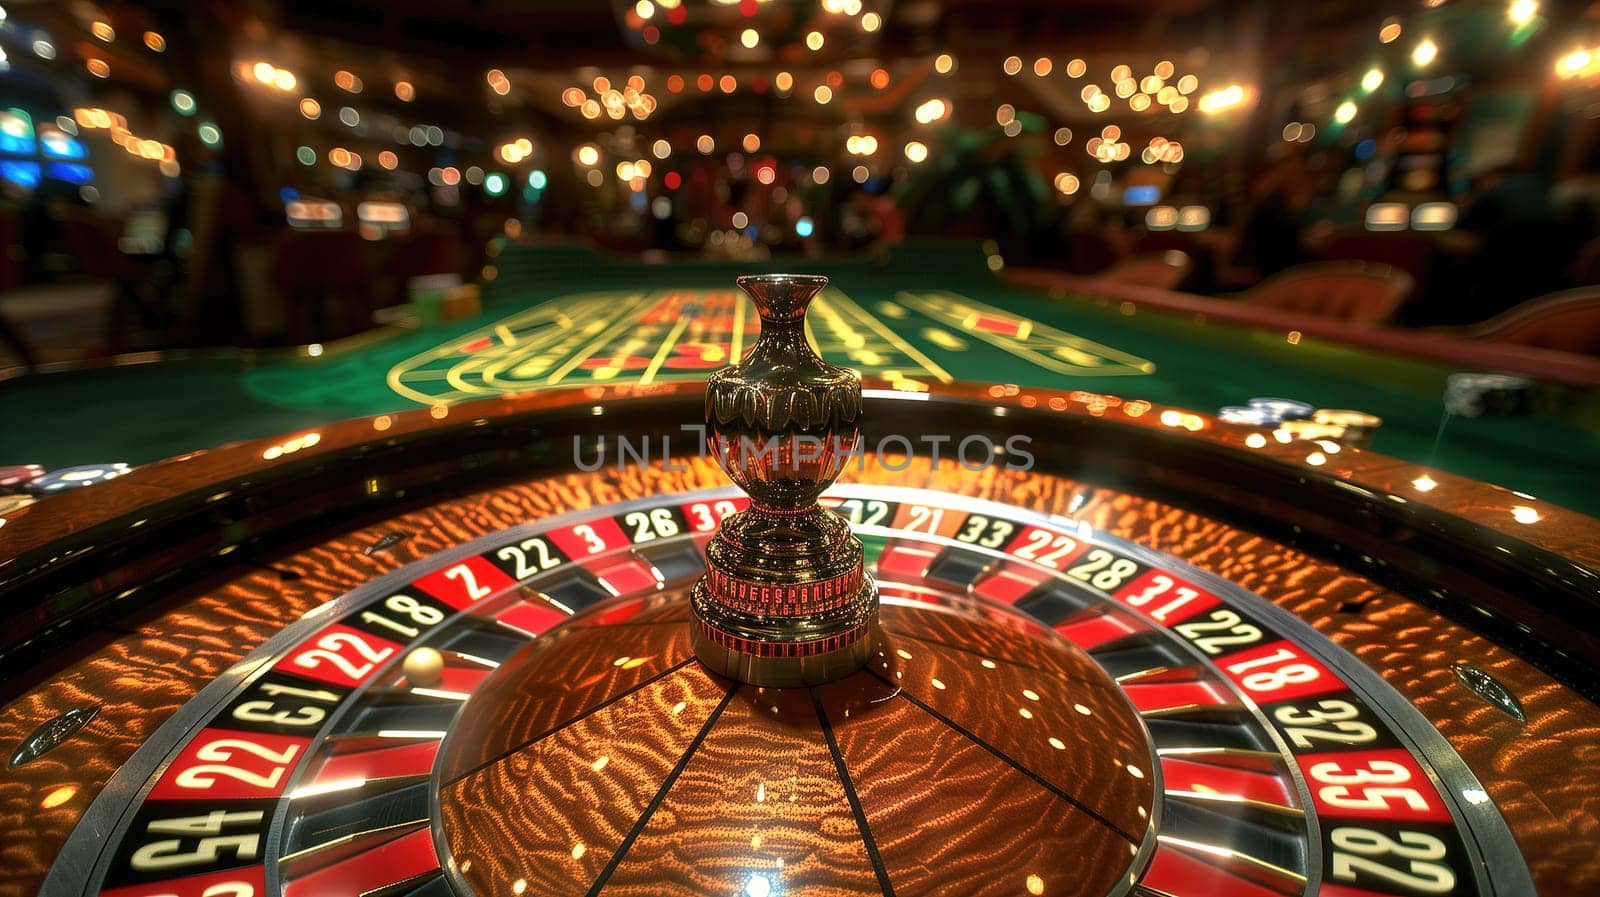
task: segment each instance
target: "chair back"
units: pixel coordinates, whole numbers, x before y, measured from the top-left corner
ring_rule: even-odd
[[[1136,255],[1114,265],[1093,278],[1098,281],[1167,290],[1175,290],[1185,281],[1193,270],[1193,261],[1187,253],[1176,250]]]
[[[1456,335],[1474,339],[1600,356],[1600,286],[1589,286],[1560,292],[1530,300],[1484,322],[1455,330]]]
[[[1239,298],[1248,304],[1285,310],[1361,326],[1371,326],[1387,322],[1411,293],[1415,280],[1405,272],[1386,265],[1361,262],[1317,262],[1291,268],[1277,274],[1241,294]]]

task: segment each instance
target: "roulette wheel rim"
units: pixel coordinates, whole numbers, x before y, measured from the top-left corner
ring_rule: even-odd
[[[1064,409],[1071,410],[1086,406],[1092,409],[1087,396],[1078,396],[1040,391],[1029,391],[1025,393],[1013,393],[1009,396],[993,392],[999,387],[969,387],[969,393],[939,407],[963,409],[969,420],[980,414],[993,415],[996,405],[1009,414],[1021,416],[1058,401]],[[885,391],[874,390],[869,392],[869,401],[878,408],[890,411],[913,408],[930,409],[929,405],[920,404],[937,399],[914,398]],[[585,409],[593,402],[604,402],[608,397],[620,395],[624,397],[644,398],[626,390],[608,391],[594,391],[584,390],[571,392],[562,398],[567,402]],[[1521,533],[1513,533],[1512,537],[1522,536],[1536,544],[1544,533],[1533,531],[1525,531]],[[684,400],[672,407],[679,409],[689,407],[693,397],[684,395]],[[1078,422],[1088,425],[1093,411],[1086,413],[1080,411]],[[1159,417],[1160,410],[1146,406],[1141,413]],[[243,447],[242,451],[249,455],[260,451],[260,445]],[[140,472],[134,472],[125,482],[137,486]],[[1036,404],[1036,409],[1028,409],[1022,403],[1022,399],[1032,399]],[[1324,471],[1314,471],[1301,468],[1308,476],[1326,475]],[[230,667],[228,675],[240,675],[239,664]],[[451,558],[457,556],[448,552],[438,555],[443,558]],[[113,489],[120,484],[114,483],[98,488]],[[1546,511],[1551,517],[1558,517],[1560,511]],[[1187,436],[1176,433],[1174,427],[1172,435],[1182,439]],[[477,420],[490,420],[493,416],[487,414]],[[1485,854],[1485,860],[1494,863],[1494,857]],[[1246,454],[1234,446],[1231,450],[1238,454]],[[536,411],[532,419],[544,420]],[[317,464],[326,464],[328,459],[320,459]],[[1223,438],[1230,438],[1230,433],[1222,432]],[[671,396],[674,391],[668,390],[664,394]],[[337,440],[324,440],[325,443],[335,443]],[[1158,430],[1162,435],[1166,435],[1168,431]],[[208,489],[218,488],[208,484]],[[1355,675],[1360,675],[1358,665]],[[1056,469],[1046,464],[1047,469]],[[1441,480],[1449,481],[1441,475]],[[1006,399],[1015,399],[1007,403]],[[995,398],[1003,401],[994,402]],[[653,393],[660,396],[664,393]],[[458,547],[455,551],[463,550]],[[899,409],[893,407],[899,405]]]
[[[1455,817],[1473,837],[1463,839],[1471,860],[1469,866],[1485,894],[1533,893],[1532,884],[1508,827],[1493,802],[1464,800],[1461,795],[1482,792],[1482,784],[1434,726],[1374,671],[1287,610],[1225,578],[1164,553],[1106,533],[1094,533],[1094,544],[1111,546],[1158,569],[1176,573],[1245,608],[1328,666],[1370,705],[1388,717],[1408,748],[1425,759]],[[79,823],[79,831],[102,832],[119,829],[185,739],[238,695],[245,681],[332,620],[373,604],[376,599],[404,588],[419,577],[515,541],[595,519],[597,513],[614,516],[663,506],[659,495],[573,511],[485,535],[407,564],[360,585],[282,629],[190,699],[119,770]],[[909,501],[933,496],[945,509],[1006,514],[1016,522],[1079,526],[1058,516],[984,499],[910,487],[852,484],[838,490],[851,499]],[[41,897],[63,897],[84,892],[77,869],[101,869],[113,858],[100,839],[73,837],[63,849],[41,891]],[[430,828],[440,857],[450,857],[439,806],[440,765],[430,770]],[[738,497],[738,489],[724,487],[668,496],[669,501],[678,505]],[[275,813],[267,843],[282,843],[287,803]],[[1309,786],[1291,764],[1288,768],[1304,805],[1310,807]],[[1313,837],[1308,887],[1317,881],[1318,840]],[[1159,832],[1162,801],[1152,807],[1150,833]],[[268,863],[267,893],[283,883]],[[1258,705],[1250,709],[1266,732],[1273,731]],[[1150,837],[1135,860],[1145,862],[1156,842]],[[1481,877],[1485,869],[1494,869],[1493,879]]]

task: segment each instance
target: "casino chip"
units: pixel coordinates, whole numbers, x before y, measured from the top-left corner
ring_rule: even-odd
[[[1249,406],[1225,406],[1219,409],[1217,416],[1219,420],[1229,423],[1250,426],[1267,426],[1280,422],[1265,409]]]
[[[1313,416],[1315,409],[1311,404],[1296,400],[1272,397],[1258,397],[1249,399],[1247,403],[1249,407],[1260,409],[1275,421],[1306,420]]]
[[[38,499],[34,496],[21,494],[14,494],[10,495],[0,495],[0,520],[15,511],[35,503]]]
[[[1489,373],[1456,373],[1448,376],[1443,401],[1447,413],[1468,417],[1490,416],[1501,417],[1522,415],[1528,411],[1533,385],[1531,380],[1518,376]]]
[[[73,466],[49,472],[27,484],[26,489],[30,494],[42,496],[82,487],[112,479],[127,473],[131,468],[129,464],[121,462],[106,464]]]
[[[46,473],[46,469],[42,465],[31,464],[27,465],[0,466],[0,493],[22,491],[28,484]]]

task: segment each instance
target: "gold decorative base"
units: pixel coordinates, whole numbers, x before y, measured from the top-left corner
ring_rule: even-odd
[[[695,620],[691,628],[691,644],[696,655],[707,668],[719,675],[762,687],[786,688],[818,685],[848,676],[867,664],[876,642],[878,606],[877,585],[866,575],[854,600],[851,617],[832,612],[811,617],[766,618],[730,612],[707,588],[705,579],[696,584],[689,599]]]

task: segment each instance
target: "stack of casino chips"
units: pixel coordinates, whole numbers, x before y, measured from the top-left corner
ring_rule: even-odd
[[[1491,373],[1454,373],[1447,378],[1443,400],[1446,411],[1451,414],[1468,417],[1490,416],[1495,417],[1519,416],[1528,412],[1533,389],[1532,381],[1524,377]]]
[[[1375,431],[1381,424],[1381,418],[1364,412],[1340,409],[1318,409],[1306,402],[1279,397],[1255,397],[1243,405],[1226,406],[1218,410],[1218,419],[1228,423],[1271,429],[1285,441],[1327,439],[1356,446],[1368,445]]]
[[[8,513],[29,505],[38,500],[33,496],[23,492],[29,484],[45,474],[45,469],[42,465],[22,465],[0,466],[0,518]]]
[[[103,464],[81,465],[50,471],[40,465],[22,465],[0,466],[0,515],[30,505],[42,497],[103,482],[123,475],[131,469],[129,464],[121,462]]]

